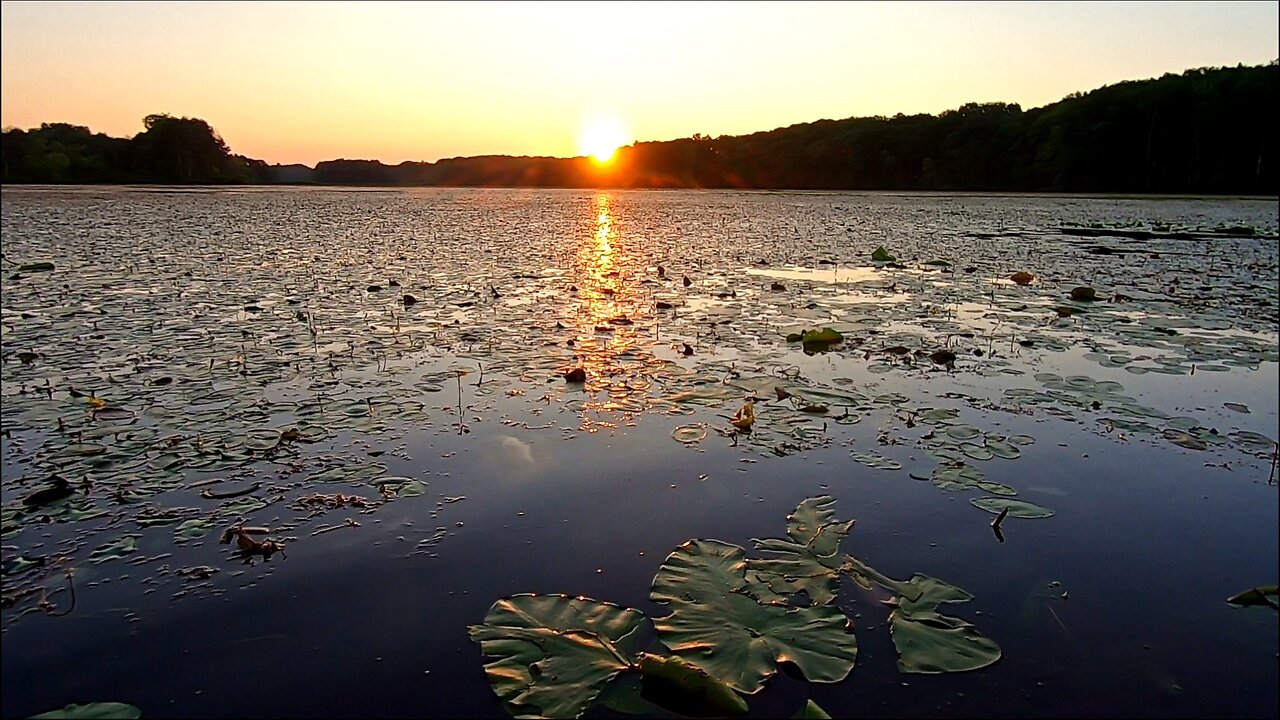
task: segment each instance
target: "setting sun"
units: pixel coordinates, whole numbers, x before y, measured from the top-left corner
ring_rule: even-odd
[[[618,148],[627,143],[629,139],[623,126],[618,120],[611,118],[595,118],[587,123],[580,135],[579,142],[579,149],[581,154],[590,156],[598,163],[607,163],[613,158]]]

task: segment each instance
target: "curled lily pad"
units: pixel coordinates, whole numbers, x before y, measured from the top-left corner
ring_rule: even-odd
[[[707,436],[707,430],[705,424],[688,424],[677,427],[672,433],[672,437],[679,442],[688,444],[700,441]]]
[[[985,480],[985,475],[979,470],[962,462],[958,462],[937,468],[932,474],[931,479],[934,485],[946,490],[962,490],[974,487]]]
[[[180,542],[193,539],[197,539],[209,533],[213,528],[213,524],[211,520],[205,519],[191,519],[183,522],[174,529],[175,540]]]
[[[116,702],[95,702],[84,704],[69,704],[62,708],[48,711],[31,716],[30,720],[135,720],[141,717],[141,711],[135,706],[128,704]]]
[[[123,557],[136,551],[139,535],[129,534],[119,537],[99,547],[90,553],[89,559],[95,563],[99,563]]]
[[[904,672],[929,674],[975,670],[996,662],[1002,656],[998,645],[978,632],[972,624],[955,617],[941,615],[935,611],[939,604],[947,602],[967,602],[973,596],[961,589],[931,577],[916,574],[908,582],[898,584],[898,606],[890,616],[890,628],[894,644],[899,654],[899,669]]]
[[[644,616],[636,610],[584,597],[571,598],[563,595],[521,594],[495,602],[486,615],[484,624],[469,626],[470,638],[479,643],[483,654],[495,658],[484,666],[492,689],[516,718],[542,717],[577,718],[590,706],[609,681],[633,665],[624,643],[643,622]]]
[[[427,485],[423,481],[411,480],[410,481],[395,487],[395,492],[398,497],[413,497],[423,495],[427,492]]]
[[[971,624],[957,618],[941,615],[935,611],[939,604],[947,602],[965,602],[973,598],[968,592],[937,579],[917,574],[907,581],[898,581],[884,575],[853,557],[846,557],[845,569],[863,588],[870,589],[873,583],[894,591],[897,595],[895,609],[890,618],[890,629],[899,657],[899,669],[904,672],[923,673],[959,672],[986,667],[1000,658],[1001,651],[995,643],[982,635]]]
[[[740,714],[747,712],[748,708],[746,701],[731,688],[695,665],[679,657],[660,656],[649,653],[641,653],[639,668],[646,681],[654,680],[674,687],[684,694],[717,713]]]
[[[821,707],[811,699],[808,699],[805,704],[796,714],[792,716],[793,720],[830,720],[831,716]]]
[[[765,584],[747,578],[743,548],[712,540],[692,540],[671,553],[653,581],[651,598],[672,608],[670,614],[654,622],[660,639],[669,649],[740,692],[751,694],[762,688],[764,681],[776,672],[776,662],[790,661],[811,681],[836,682],[848,676],[856,657],[856,639],[848,632],[849,620],[831,604],[789,609]]]
[[[803,331],[796,340],[801,342],[806,352],[824,351],[832,345],[842,342],[844,338],[843,334],[829,327],[818,329],[812,329]],[[788,340],[792,339],[795,335],[789,335]]]
[[[1191,434],[1176,428],[1170,427],[1163,430],[1163,436],[1173,444],[1189,449],[1198,450],[1204,450],[1208,447],[1207,443]]]
[[[1272,585],[1254,587],[1233,596],[1226,601],[1231,604],[1244,607],[1253,606],[1265,606],[1280,610],[1280,587]]]
[[[850,456],[857,461],[872,468],[877,469],[894,470],[901,469],[901,463],[873,452],[862,453],[856,452],[851,452]]]
[[[974,506],[991,513],[998,514],[1007,509],[1009,516],[1018,518],[1035,519],[1051,517],[1055,514],[1052,510],[1029,502],[1002,497],[982,497],[969,500]]]
[[[831,507],[836,500],[828,495],[804,500],[788,518],[788,540],[776,539],[753,539],[756,549],[781,556],[769,559],[748,559],[748,569],[778,594],[794,594],[803,590],[815,604],[827,604],[833,601],[843,560],[839,552],[840,543],[849,533],[854,521],[839,522],[834,520]]]

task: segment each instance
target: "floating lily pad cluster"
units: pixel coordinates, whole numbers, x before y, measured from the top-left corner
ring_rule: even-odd
[[[1000,648],[966,621],[937,612],[940,604],[972,600],[971,594],[934,578],[916,574],[906,581],[894,580],[839,550],[854,522],[835,520],[832,496],[806,498],[788,518],[786,538],[754,540],[755,549],[767,557],[750,559],[742,547],[718,541],[697,539],[686,542],[669,555],[653,580],[650,597],[669,611],[652,622],[661,646],[650,651],[637,645],[646,618],[640,611],[589,598],[560,595],[517,595],[494,602],[482,624],[471,626],[470,634],[490,661],[484,666],[490,685],[514,717],[579,717],[620,674],[639,673],[648,683],[674,680],[687,699],[721,715],[746,712],[745,698],[762,690],[781,662],[791,663],[809,681],[832,683],[848,678],[858,655],[850,621],[835,604],[841,576],[851,577],[868,590],[877,585],[895,594],[888,622],[902,673],[940,673],[976,670],[998,661]]]
[[[314,495],[359,495],[368,506],[337,505],[346,512],[373,512],[378,504],[430,492],[425,474],[391,483],[386,457],[421,432],[462,436],[485,421],[560,438],[624,429],[647,414],[670,424],[673,443],[726,442],[768,458],[830,445],[900,415],[908,400],[924,404],[969,375],[992,379],[993,395],[968,402],[977,411],[999,402],[1074,419],[1083,407],[1117,431],[1146,433],[1172,444],[1267,456],[1275,443],[1247,426],[1214,428],[1169,409],[1142,406],[1100,380],[1088,387],[1053,364],[1071,350],[1106,368],[1139,374],[1233,372],[1275,361],[1276,245],[1209,229],[1242,225],[1275,236],[1274,206],[1206,205],[1210,219],[1179,216],[1167,205],[1028,203],[1007,199],[883,199],[873,212],[858,198],[723,194],[465,193],[216,190],[178,193],[147,190],[6,190],[0,280],[0,432],[6,436],[6,480],[0,532],[6,543],[30,546],[33,525],[75,526],[41,553],[88,562],[96,549],[120,563],[127,536],[140,533],[132,557],[151,556],[162,541],[203,549],[225,525],[289,509],[275,533],[319,529]],[[966,441],[938,431],[928,447],[943,464],[1015,456],[1021,445],[984,428]],[[858,445],[849,461],[889,471],[901,461]],[[1061,229],[1084,226],[1097,212],[1119,217],[1085,239]],[[5,576],[7,589],[35,590],[39,568]],[[1113,235],[1136,223],[1164,223],[1176,233]],[[1062,381],[1024,389],[1007,385],[1035,373],[1054,373]],[[754,411],[748,432],[730,421],[748,399]],[[1071,300],[1070,291],[1093,287],[1094,301]],[[1019,271],[1036,276],[1025,286],[1010,278]]]

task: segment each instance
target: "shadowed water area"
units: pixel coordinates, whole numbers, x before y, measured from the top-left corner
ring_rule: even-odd
[[[2,715],[20,718],[73,703],[128,702],[146,717],[507,717],[485,670],[495,658],[468,634],[499,600],[524,593],[582,595],[660,619],[684,607],[660,580],[691,538],[766,549],[806,498],[830,497],[839,519],[857,521],[834,544],[875,570],[832,576],[791,605],[842,613],[858,646],[851,673],[827,683],[786,664],[747,699],[752,717],[791,716],[810,698],[836,717],[1276,716],[1277,611],[1225,602],[1240,591],[1277,583],[1277,206],[1274,200],[660,191],[59,188],[4,188],[0,453],[3,473]],[[923,675],[901,650],[901,586],[874,576],[941,578],[973,598],[946,608],[1000,649],[978,669]],[[658,709],[616,701],[588,703],[587,717]],[[795,590],[792,575],[759,586]]]

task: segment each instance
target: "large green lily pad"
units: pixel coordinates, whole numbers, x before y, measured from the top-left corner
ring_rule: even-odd
[[[482,654],[497,658],[485,665],[486,674],[495,692],[503,701],[512,715],[519,718],[576,718],[586,710],[609,681],[632,664],[628,651],[620,646],[643,622],[644,616],[638,611],[609,603],[581,597],[523,594],[496,601],[487,613],[484,624],[469,626],[470,637],[480,643]]]
[[[758,601],[757,597],[774,598],[772,591],[761,582],[747,580],[743,548],[713,540],[693,540],[676,549],[666,560],[653,581],[651,599],[671,606],[671,614],[654,622],[661,641],[674,652],[740,692],[751,694],[761,689],[765,681],[776,672],[776,662],[791,662],[812,682],[836,682],[848,676],[856,658],[856,639],[848,632],[849,620],[830,604],[790,609],[778,599]]]

